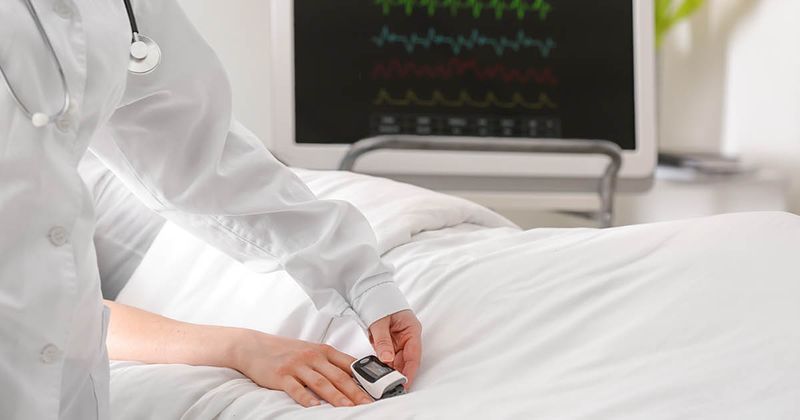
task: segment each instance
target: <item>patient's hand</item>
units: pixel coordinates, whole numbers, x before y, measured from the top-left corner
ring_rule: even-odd
[[[422,344],[421,339],[422,327],[415,314],[410,309],[390,315],[375,322],[369,327],[370,333],[370,339],[380,360],[388,364],[405,375],[409,379],[405,388],[409,388],[415,377],[421,361]]]
[[[262,387],[284,391],[299,403],[307,407],[321,403],[309,392],[306,386],[334,406],[349,406],[373,401],[356,383],[350,374],[350,365],[355,359],[328,346],[279,337],[244,329],[186,323],[128,306],[106,301],[111,310],[111,319],[107,343],[110,358],[118,360],[130,360],[148,363],[178,363],[182,364],[225,367],[238,370]]]
[[[275,390],[282,390],[303,406],[308,407],[321,404],[306,387],[312,390],[324,400],[337,407],[369,403],[373,400],[358,386],[350,374],[350,365],[355,359],[329,346],[264,334],[254,331],[244,330],[240,338],[235,357],[235,368],[263,387]]]

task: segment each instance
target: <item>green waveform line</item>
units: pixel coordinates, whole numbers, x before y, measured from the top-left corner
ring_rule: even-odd
[[[422,98],[414,90],[407,90],[401,98],[394,97],[385,89],[380,89],[373,103],[378,106],[384,105],[395,106],[410,106],[433,107],[440,106],[457,108],[462,107],[488,108],[493,107],[508,109],[519,107],[532,110],[540,110],[546,108],[555,109],[559,106],[545,93],[541,93],[536,102],[530,102],[521,93],[514,93],[509,101],[500,100],[494,92],[488,92],[483,99],[475,99],[467,92],[462,90],[455,99],[449,98],[440,91],[436,89],[429,98]]]
[[[449,35],[439,34],[435,28],[430,28],[426,33],[399,34],[394,32],[387,26],[383,26],[380,34],[372,39],[373,43],[380,48],[390,44],[401,44],[408,53],[413,53],[417,47],[428,48],[442,45],[450,47],[454,55],[458,55],[465,49],[469,50],[481,47],[492,47],[498,56],[503,56],[507,48],[516,51],[526,48],[537,48],[543,58],[547,58],[556,46],[556,42],[552,38],[540,39],[527,36],[523,30],[518,31],[515,37],[510,39],[505,37],[495,38],[483,35],[476,28],[468,36],[462,35]]]
[[[546,20],[552,9],[552,5],[546,0],[374,0],[375,5],[381,6],[384,16],[389,16],[394,8],[402,8],[407,16],[411,16],[416,9],[425,9],[429,16],[435,16],[439,10],[449,10],[451,14],[455,16],[462,11],[466,10],[471,12],[474,18],[480,18],[486,10],[493,10],[496,19],[502,19],[506,13],[514,13],[518,19],[523,20],[529,14],[538,13],[539,20]]]

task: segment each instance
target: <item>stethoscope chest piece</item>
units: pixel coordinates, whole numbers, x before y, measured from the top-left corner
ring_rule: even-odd
[[[160,48],[157,43],[148,37],[137,33],[134,37],[134,42],[131,43],[128,69],[131,73],[140,74],[144,74],[152,72],[161,62],[162,53]]]

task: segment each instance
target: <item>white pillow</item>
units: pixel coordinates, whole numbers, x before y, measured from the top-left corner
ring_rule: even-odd
[[[299,286],[275,261],[273,272],[256,273],[172,223],[167,222],[153,243],[146,257],[117,298],[117,302],[190,323],[247,328],[273,334],[315,342],[323,341],[354,354],[368,354],[370,347],[358,323],[346,317],[332,321],[331,317],[319,313]]]
[[[103,294],[106,299],[115,299],[139,265],[164,224],[163,218],[143,205],[93,154],[87,153],[79,165],[78,171],[94,197],[96,220],[96,228],[94,239]]]

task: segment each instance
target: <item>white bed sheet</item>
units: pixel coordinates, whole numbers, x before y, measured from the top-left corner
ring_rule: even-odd
[[[116,419],[317,419],[370,418],[705,419],[800,419],[800,280],[797,257],[800,246],[800,217],[777,213],[753,213],[606,230],[580,229],[541,229],[523,232],[477,205],[383,180],[346,174],[303,172],[318,196],[353,200],[374,225],[386,259],[397,266],[397,281],[424,324],[425,359],[416,385],[410,394],[358,408],[300,408],[282,393],[259,388],[237,372],[218,368],[112,362],[112,411]],[[283,271],[255,275],[169,224],[118,300],[187,321],[247,327],[314,341],[321,339],[329,318],[320,315]],[[324,340],[358,357],[370,351],[367,340],[354,322],[343,318],[334,322]],[[427,209],[415,216],[404,218],[405,206]]]

